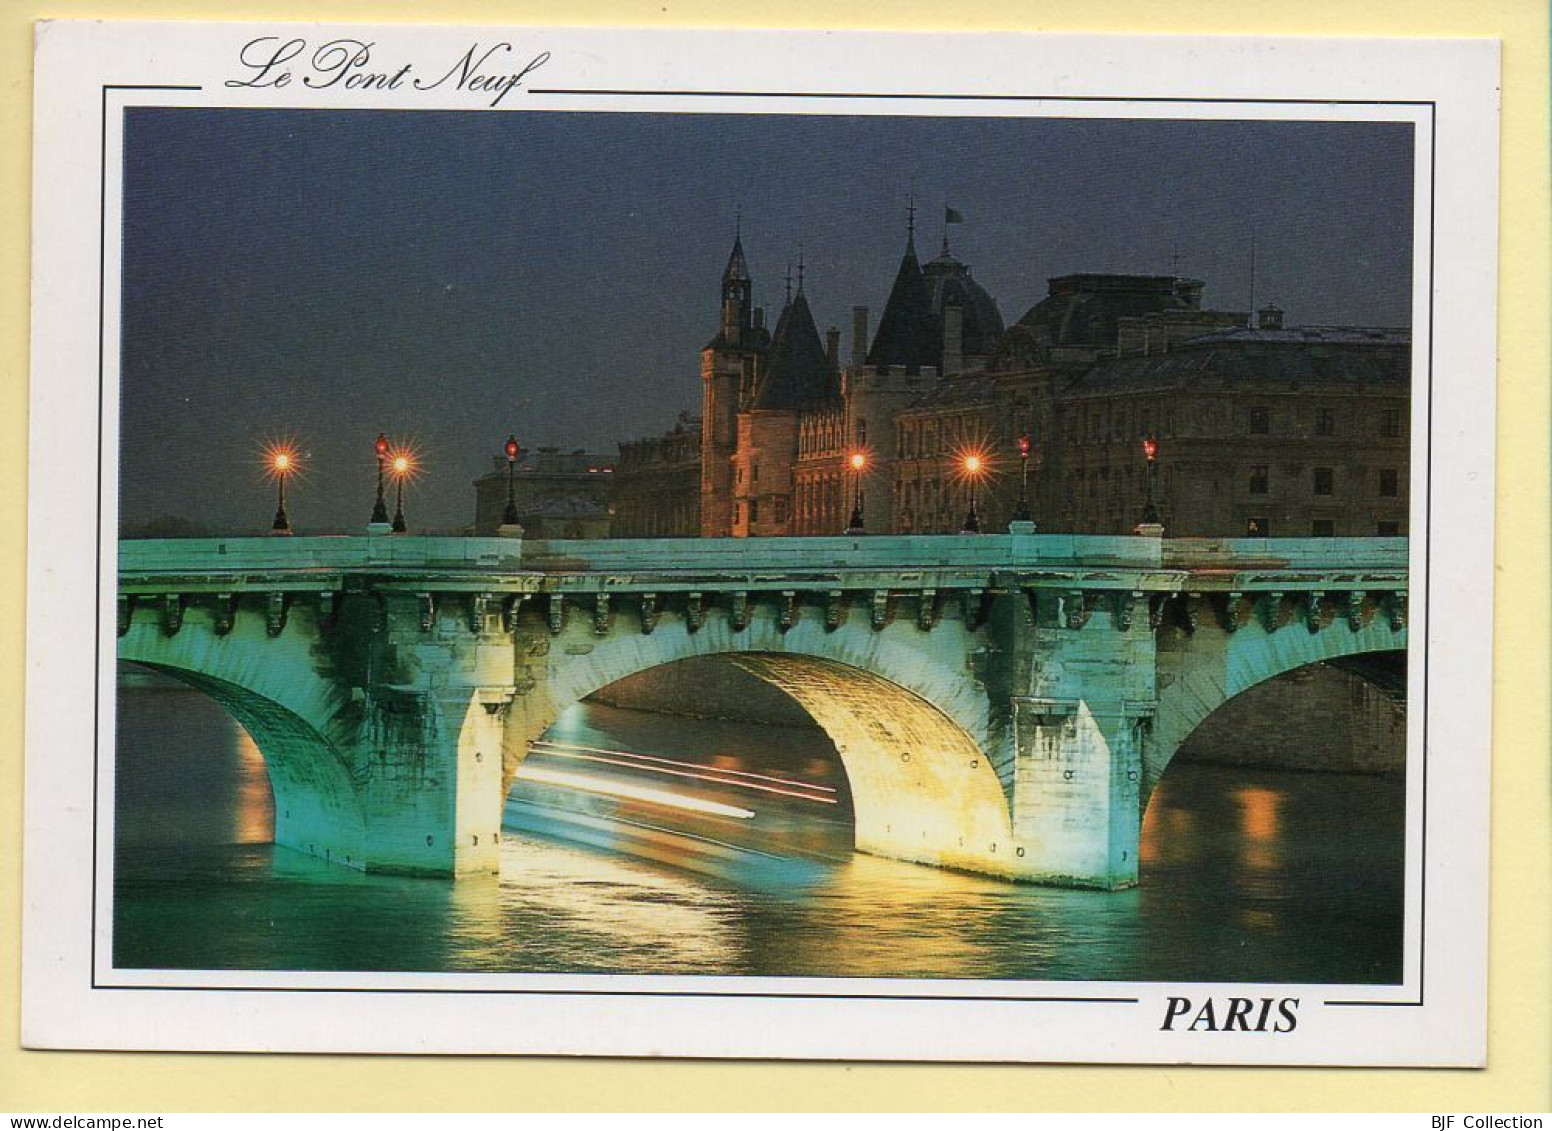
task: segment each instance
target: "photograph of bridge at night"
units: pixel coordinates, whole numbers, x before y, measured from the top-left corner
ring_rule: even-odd
[[[1400,984],[1407,881],[1407,681],[1412,349],[1413,131],[1402,123],[574,113],[488,114],[143,108],[125,112],[112,956],[117,969],[460,972]]]

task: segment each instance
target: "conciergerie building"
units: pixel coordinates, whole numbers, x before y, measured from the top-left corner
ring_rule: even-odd
[[[837,327],[821,333],[805,296],[802,264],[772,325],[753,301],[754,279],[739,236],[722,272],[717,330],[701,352],[701,418],[685,418],[665,436],[626,441],[607,478],[613,536],[760,536],[959,532],[970,526],[997,532],[1025,510],[1043,533],[1131,533],[1148,513],[1173,537],[1392,537],[1407,534],[1410,332],[1394,328],[1288,325],[1274,304],[1255,311],[1204,309],[1204,282],[1175,276],[1075,274],[1049,279],[1047,293],[1010,325],[945,237],[935,258],[921,262],[912,214],[897,272],[877,321],[867,306],[853,306],[846,359]],[[480,481],[481,495],[500,493],[499,475]]]

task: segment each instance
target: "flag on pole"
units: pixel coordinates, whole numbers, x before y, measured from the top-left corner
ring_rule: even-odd
[[[965,222],[965,217],[960,211],[945,204],[945,216],[944,220],[945,224],[961,223]]]

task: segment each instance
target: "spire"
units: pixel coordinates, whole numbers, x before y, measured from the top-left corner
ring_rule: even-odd
[[[941,328],[933,312],[931,296],[914,245],[914,193],[909,210],[907,245],[866,361],[870,366],[904,366],[908,371],[939,366],[941,358]]]
[[[785,291],[784,310],[791,305],[793,300],[792,281],[792,265],[790,261],[787,264],[785,279]]]
[[[753,322],[753,282],[741,241],[741,210],[735,232],[735,241],[721,279],[720,294],[720,330],[710,345],[714,347],[737,347],[748,344]]]
[[[803,292],[804,274],[804,265],[803,244],[800,242],[798,246],[797,281],[798,279],[797,292],[800,296]]]

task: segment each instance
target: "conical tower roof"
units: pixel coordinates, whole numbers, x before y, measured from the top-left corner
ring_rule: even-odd
[[[833,399],[839,394],[837,381],[801,286],[780,316],[772,340],[764,375],[752,405],[756,409],[794,410]]]
[[[741,241],[741,233],[735,239],[735,243],[732,249],[729,260],[722,277],[723,282],[747,282],[752,280]]]
[[[941,359],[942,331],[932,305],[932,297],[919,262],[912,232],[908,235],[907,246],[866,361],[869,366],[903,366],[909,370],[938,366]]]

